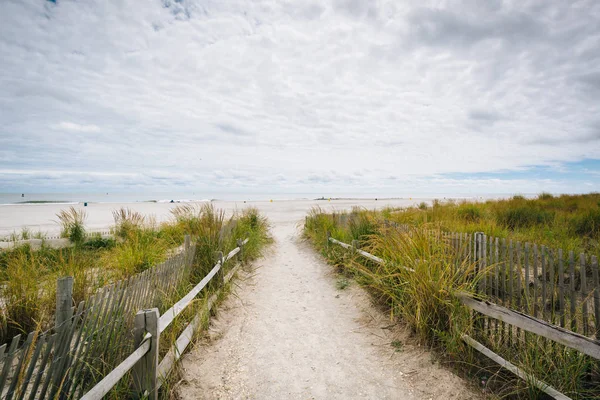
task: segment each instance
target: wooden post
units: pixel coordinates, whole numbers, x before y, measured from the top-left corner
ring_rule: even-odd
[[[586,271],[586,257],[584,253],[580,253],[580,281],[581,285],[580,289],[581,293],[582,314],[583,334],[588,337],[588,315],[587,294]]]
[[[185,235],[184,238],[184,247],[185,251],[189,250],[191,243],[190,235]]]
[[[595,324],[594,326],[596,331],[595,336],[597,340],[600,339],[600,286],[598,270],[598,262],[596,256],[591,257],[592,274],[594,289],[594,302],[595,320]]]
[[[475,272],[476,276],[482,270],[483,259],[483,250],[484,232],[476,232],[474,235],[474,252]],[[483,330],[483,324],[484,322],[481,316],[474,312],[475,322],[474,327],[478,334]],[[481,278],[478,282],[475,286],[475,292],[477,293],[481,292],[485,293],[485,290],[481,291]],[[475,276],[475,278],[480,278],[480,277]]]
[[[158,394],[157,385],[158,379],[159,341],[160,337],[159,320],[159,312],[157,308],[140,310],[135,316],[134,329],[134,347],[138,348],[142,342],[147,332],[152,336],[147,340],[151,341],[150,349],[142,359],[132,368],[134,397],[139,398],[147,398],[153,400],[158,400]]]
[[[483,259],[483,248],[484,232],[476,232],[474,236],[475,244],[474,248],[475,268],[475,273],[478,274],[482,270],[483,262],[482,257]],[[478,290],[481,289],[481,280],[476,287],[476,291],[480,291]]]
[[[70,276],[57,279],[56,305],[55,326],[56,330],[60,330],[65,321],[69,320],[72,316],[72,299],[74,278]]]
[[[216,251],[216,258],[218,263],[220,263],[221,267],[219,273],[221,277],[221,281],[224,282],[225,276],[226,275],[224,269],[225,269],[224,264],[224,256],[222,251],[218,251],[217,253]]]
[[[327,231],[326,234],[326,248],[330,248],[329,247],[330,240],[329,240],[331,236],[331,232],[329,231]]]
[[[241,239],[237,239],[236,241],[237,245],[240,249],[240,255],[239,257],[243,263],[244,257],[244,247],[243,240]]]
[[[569,251],[569,263],[570,285],[570,307],[571,329],[572,331],[577,332],[576,304],[575,275],[575,268],[574,255],[573,251]]]
[[[354,239],[351,243],[352,247],[352,253],[354,254],[356,251],[357,248],[358,250],[359,244],[358,240]]]
[[[565,315],[566,313],[564,295],[564,273],[563,254],[563,250],[559,248],[558,253],[558,283],[559,297],[560,319],[560,326],[564,328],[565,326]]]

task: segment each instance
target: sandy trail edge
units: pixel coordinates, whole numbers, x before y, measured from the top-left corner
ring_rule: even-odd
[[[369,296],[355,284],[344,290],[337,290],[331,268],[301,239],[294,223],[277,223],[272,230],[276,243],[251,272],[242,273],[237,286],[221,307],[203,341],[182,359],[183,380],[176,390],[182,399],[328,399],[355,398],[400,399],[476,399],[482,397],[470,389],[461,379],[433,362],[430,353],[406,342],[407,334],[400,329],[384,329],[392,324],[380,311],[371,306]],[[401,351],[397,351],[391,344],[395,339],[405,343]]]

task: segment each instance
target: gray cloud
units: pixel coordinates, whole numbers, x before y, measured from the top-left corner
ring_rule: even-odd
[[[243,136],[241,137],[249,136],[253,136],[253,134],[241,128],[235,126],[229,123],[216,123],[215,126],[221,130],[223,132],[236,136]]]
[[[478,109],[472,109],[468,111],[468,118],[477,122],[486,122],[493,123],[500,120],[504,118],[501,114],[494,110]]]
[[[496,9],[478,10],[474,12],[463,7],[458,6],[447,9],[418,8],[409,14],[408,19],[411,31],[411,36],[419,44],[425,44],[439,46],[457,45],[464,46],[469,46],[485,40],[494,39],[506,41],[513,45],[518,44],[525,40],[530,41],[547,35],[547,28],[532,15],[516,10],[508,10],[503,12]]]

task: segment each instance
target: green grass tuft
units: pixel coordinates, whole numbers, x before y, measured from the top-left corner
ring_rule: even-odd
[[[83,243],[85,239],[85,234],[86,232],[84,224],[88,214],[83,210],[79,210],[71,206],[69,209],[60,211],[57,215],[62,228],[61,231],[61,237],[68,238],[73,244],[79,245]]]

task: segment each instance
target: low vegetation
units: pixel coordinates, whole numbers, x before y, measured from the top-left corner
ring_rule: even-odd
[[[86,232],[84,223],[87,216],[85,210],[79,210],[72,206],[69,209],[60,211],[57,215],[61,228],[61,237],[67,238],[76,245],[82,244],[85,240],[85,236]]]
[[[597,251],[597,237],[593,215],[598,209],[598,194],[555,197],[544,193],[536,199],[517,197],[507,200],[478,203],[435,203],[401,210],[370,211],[355,209],[350,213],[328,214],[315,207],[306,218],[304,234],[339,272],[354,279],[367,288],[390,315],[407,323],[420,342],[435,349],[440,358],[470,378],[486,392],[491,391],[503,398],[545,398],[531,382],[522,381],[467,346],[462,339],[463,334],[471,335],[533,375],[574,399],[600,398],[598,363],[576,351],[532,335],[520,336],[518,342],[509,342],[498,335],[488,337],[473,329],[472,313],[458,301],[457,292],[474,294],[484,271],[477,271],[470,261],[458,258],[447,242],[432,239],[432,233],[445,231],[472,232],[482,231],[492,235],[536,242],[581,251]],[[327,241],[327,233],[346,244],[355,240],[358,247],[385,260],[381,266]],[[402,230],[390,225],[388,221],[406,224]]]
[[[61,236],[68,238],[74,246],[58,249],[49,247],[43,240],[41,249],[35,250],[28,244],[0,252],[0,270],[2,309],[0,316],[0,342],[5,343],[17,334],[46,329],[51,326],[55,306],[56,280],[62,276],[74,276],[74,305],[87,298],[99,288],[119,279],[125,279],[143,271],[165,260],[182,245],[186,234],[190,234],[198,249],[190,280],[190,285],[198,282],[214,265],[217,251],[227,252],[237,246],[236,240],[248,237],[250,241],[244,248],[244,261],[258,256],[266,243],[270,240],[267,220],[255,210],[250,208],[227,218],[224,212],[207,204],[202,206],[194,205],[182,205],[172,209],[173,219],[169,222],[158,224],[152,219],[128,209],[114,210],[113,237],[87,236],[85,226],[86,213],[73,207],[62,211],[57,216],[61,229]]]
[[[534,198],[526,198],[522,196],[514,196],[508,199],[472,203],[468,202],[445,202],[435,201],[431,204],[421,203],[417,206],[404,209],[386,209],[383,214],[387,220],[399,223],[420,226],[425,224],[434,225],[443,231],[471,233],[481,231],[491,236],[541,244],[554,248],[561,248],[566,251],[572,250],[577,253],[583,251],[600,256],[600,248],[598,244],[600,237],[600,193],[595,193],[580,195],[566,195],[554,196],[545,192]]]

